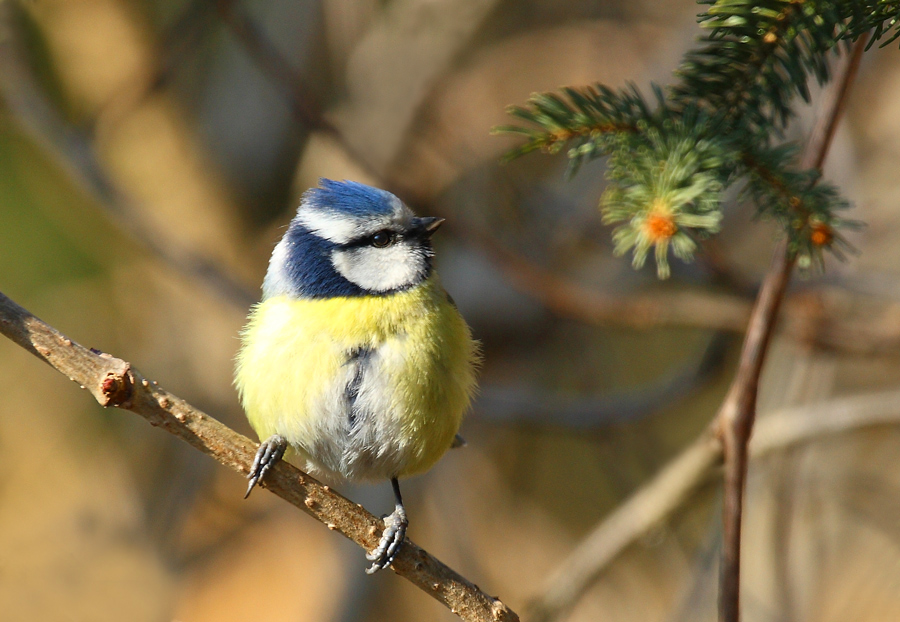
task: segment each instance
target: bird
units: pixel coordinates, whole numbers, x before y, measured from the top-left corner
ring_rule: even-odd
[[[282,239],[275,245],[262,286],[262,300],[251,309],[236,359],[235,384],[250,425],[262,440],[251,468],[246,497],[278,460],[285,459],[302,470],[333,482],[390,481],[395,499],[395,510],[384,519],[385,529],[377,547],[367,554],[369,575],[390,565],[403,543],[409,523],[398,480],[429,470],[449,448],[465,443],[457,433],[475,391],[481,348],[434,269],[432,237],[445,219],[417,216],[395,194],[357,182],[320,179],[317,186],[306,191]]]

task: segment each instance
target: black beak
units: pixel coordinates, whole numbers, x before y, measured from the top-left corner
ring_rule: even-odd
[[[440,227],[445,220],[444,218],[436,217],[423,217],[416,219],[416,228],[420,230],[423,237],[428,238]]]

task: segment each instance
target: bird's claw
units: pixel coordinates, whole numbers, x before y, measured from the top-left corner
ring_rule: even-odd
[[[247,490],[244,497],[245,499],[249,496],[253,489],[263,478],[272,466],[282,458],[287,448],[288,443],[282,436],[275,434],[262,443],[257,452],[252,466],[248,475],[249,482]]]
[[[384,519],[385,527],[378,547],[372,551],[366,554],[366,558],[374,563],[366,570],[366,574],[373,574],[390,565],[396,556],[405,538],[408,522],[405,510],[402,505],[397,505],[393,513]]]

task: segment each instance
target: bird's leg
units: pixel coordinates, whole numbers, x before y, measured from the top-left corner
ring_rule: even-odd
[[[395,511],[383,519],[385,527],[378,547],[366,555],[367,559],[374,563],[366,570],[366,574],[372,574],[390,565],[394,559],[404,540],[408,525],[408,521],[402,499],[397,478],[392,478],[391,482],[396,502]]]
[[[249,484],[244,498],[248,498],[252,490],[265,475],[274,464],[281,460],[287,448],[288,444],[285,438],[276,434],[261,443],[257,452],[252,466],[248,474]]]

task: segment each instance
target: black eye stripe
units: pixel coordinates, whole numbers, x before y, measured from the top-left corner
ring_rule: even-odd
[[[366,236],[352,240],[344,244],[340,245],[341,248],[348,249],[370,246],[377,248],[384,248],[393,244],[403,239],[404,235],[400,232],[388,229],[383,229]],[[376,243],[376,236],[386,233],[389,237],[388,242],[380,245]]]

